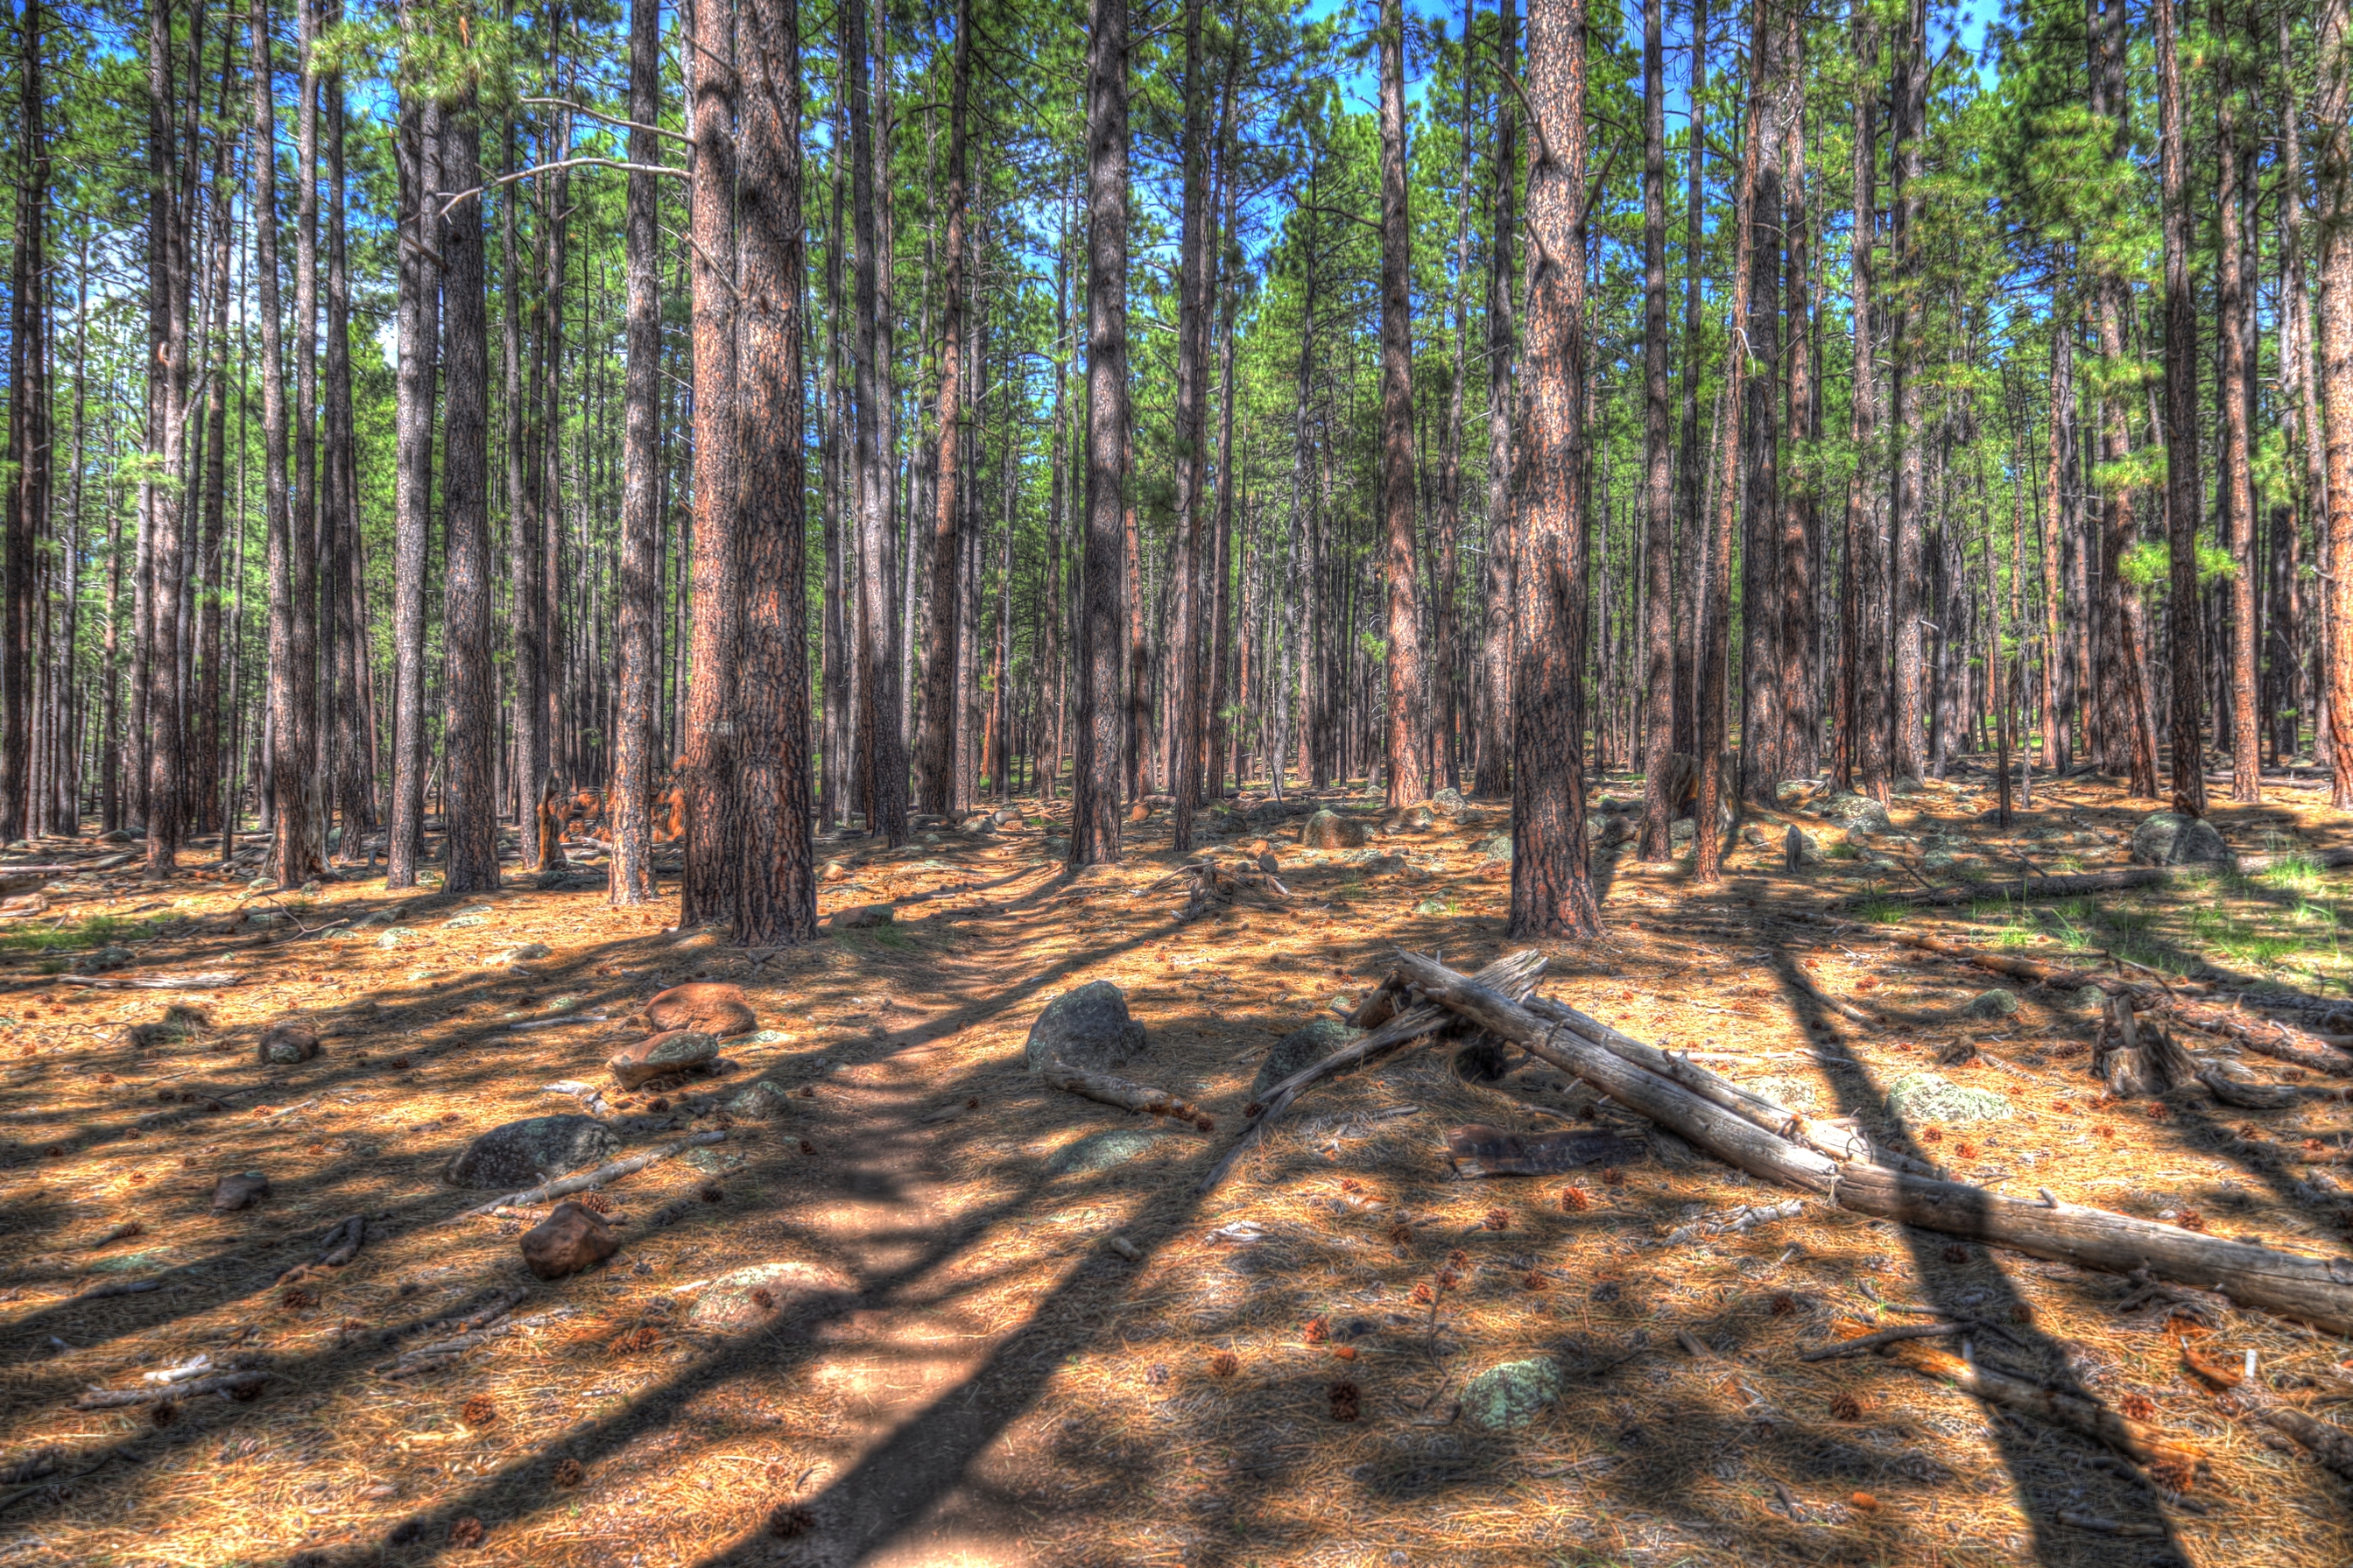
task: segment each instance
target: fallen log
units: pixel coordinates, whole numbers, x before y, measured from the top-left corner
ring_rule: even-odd
[[[2297,1441],[2326,1467],[2348,1481],[2353,1481],[2353,1436],[2333,1424],[2323,1422],[2302,1412],[2284,1405],[2264,1405],[2257,1409],[2257,1418]]]
[[[137,976],[59,974],[50,977],[54,983],[103,989],[172,989],[202,990],[225,988],[241,984],[242,976],[230,972],[202,972]]]
[[[1900,895],[1858,895],[1842,902],[1885,900],[1913,907],[1953,906],[1998,898],[2031,901],[2145,887],[2208,876],[2223,868],[2209,862],[2173,866],[2137,867],[2112,870],[1983,882]],[[2249,877],[2299,858],[2327,869],[2353,866],[2353,848],[2236,857],[2229,868]]]
[[[1242,1156],[1286,1112],[1301,1092],[1316,1082],[1353,1069],[1440,1028],[1449,1021],[1444,1009],[1422,1002],[1396,1014],[1366,1037],[1339,1050],[1271,1087],[1262,1100],[1244,1110],[1250,1123],[1198,1184],[1196,1194],[1206,1194],[1219,1185]],[[1546,963],[1542,953],[1530,950],[1500,958],[1479,972],[1479,981],[1518,998],[1529,994]],[[1383,982],[1383,993],[1390,989],[1390,982]]]
[[[2238,1304],[2303,1321],[2330,1332],[2353,1332],[2353,1259],[2310,1258],[2057,1201],[2025,1202],[1965,1184],[1925,1178],[1855,1161],[1841,1161],[1788,1140],[1577,1034],[1419,954],[1403,953],[1399,966],[1427,997],[1588,1081],[1601,1092],[1755,1176],[1823,1195],[1848,1210],[2120,1275],[2146,1268],[2155,1276],[2220,1291]]]
[[[1072,1068],[1057,1061],[1042,1069],[1040,1075],[1046,1082],[1067,1092],[1134,1112],[1170,1118],[1190,1124],[1204,1132],[1214,1131],[1215,1122],[1211,1116],[1168,1091],[1107,1074]]]
[[[2136,1461],[2165,1472],[2170,1479],[2185,1483],[2205,1465],[2204,1456],[2162,1429],[2116,1415],[2096,1400],[2052,1389],[1908,1339],[1881,1345],[1881,1356],[1958,1388],[1982,1401],[2035,1415],[2102,1442]],[[1843,1326],[1860,1338],[1869,1331],[1857,1325]],[[2186,1483],[2171,1489],[2187,1490]]]
[[[271,1374],[263,1371],[244,1371],[188,1384],[119,1390],[91,1390],[77,1397],[72,1408],[89,1410],[121,1408],[194,1397],[212,1392],[250,1397],[247,1391],[259,1389]]]
[[[693,1147],[719,1143],[728,1136],[723,1129],[696,1133],[661,1147],[618,1160],[585,1173],[554,1181],[532,1189],[503,1195],[450,1216],[451,1221],[484,1215],[501,1206],[524,1206],[598,1186],[643,1169],[661,1160]]]

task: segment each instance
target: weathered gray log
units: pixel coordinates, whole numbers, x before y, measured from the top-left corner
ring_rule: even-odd
[[[484,1215],[500,1207],[525,1206],[602,1185],[692,1147],[717,1143],[728,1137],[725,1130],[714,1130],[694,1134],[651,1151],[622,1158],[585,1173],[554,1181],[532,1189],[501,1196],[452,1215],[452,1220]]]
[[[1580,1077],[1604,1093],[1753,1175],[1826,1196],[1848,1210],[2121,1275],[2144,1267],[2158,1277],[2222,1292],[2237,1303],[2299,1320],[2331,1332],[2353,1332],[2353,1259],[2311,1258],[2069,1204],[2020,1201],[1964,1184],[1922,1178],[1856,1162],[1842,1163],[1776,1135],[1657,1073],[1651,1072],[1425,957],[1401,953],[1400,966],[1424,995]]]
[[[1167,1090],[1107,1074],[1079,1068],[1056,1061],[1040,1072],[1045,1082],[1067,1092],[1134,1112],[1175,1119],[1205,1132],[1214,1131],[1214,1118]]]
[[[74,1403],[73,1409],[83,1410],[120,1408],[195,1397],[212,1393],[236,1394],[262,1385],[271,1374],[263,1371],[243,1371],[188,1384],[117,1390],[93,1390],[83,1393]]]

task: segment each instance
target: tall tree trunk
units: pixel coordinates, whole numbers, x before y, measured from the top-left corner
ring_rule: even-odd
[[[146,864],[150,875],[168,874],[175,866],[182,829],[185,731],[179,664],[182,534],[185,508],[178,480],[182,463],[187,377],[188,216],[182,210],[173,117],[175,106],[170,5],[149,0],[147,70],[150,99],[148,282],[149,348],[147,453],[152,468],[142,489],[151,576],[145,630]],[[47,401],[37,363],[26,389]],[[31,234],[35,261],[41,258],[41,237]],[[37,302],[42,281],[29,278]],[[33,321],[37,356],[41,327]],[[46,453],[34,459],[45,468]]]
[[[25,835],[28,813],[33,739],[31,616],[36,598],[37,537],[45,507],[48,458],[47,397],[41,360],[43,279],[49,160],[43,127],[43,20],[38,0],[28,0],[20,23],[19,126],[26,154],[19,159],[12,250],[8,451],[11,472],[5,503],[5,541],[0,541],[0,842],[12,842]],[[108,663],[110,703],[112,687],[111,647]]]
[[[350,864],[362,857],[361,838],[375,826],[364,620],[364,599],[350,352],[350,294],[345,169],[345,100],[342,72],[334,71],[325,84],[326,155],[328,189],[324,485],[325,504],[322,533],[332,552],[322,595],[333,632],[328,649],[336,699],[332,707],[334,807],[343,826],[338,858]]]
[[[387,888],[413,888],[423,852],[424,787],[428,768],[425,704],[426,595],[434,466],[434,411],[440,333],[438,226],[429,216],[438,211],[440,112],[438,104],[411,97],[404,101],[395,143],[401,159],[402,196],[398,240],[398,362],[396,373],[397,463],[395,506],[393,784],[387,852]]]
[[[1779,642],[1777,658],[1776,700],[1781,725],[1775,777],[1812,778],[1820,769],[1815,567],[1817,555],[1815,489],[1810,455],[1818,440],[1808,303],[1809,232],[1803,87],[1805,78],[1804,29],[1794,9],[1784,21],[1782,68],[1792,89],[1785,129],[1782,230],[1787,271],[1783,291],[1786,322],[1782,336],[1783,422],[1788,445],[1779,472],[1777,503]]]
[[[515,180],[500,192],[501,225],[502,436],[509,575],[512,766],[509,792],[518,827],[530,822],[540,791],[546,759],[542,616],[543,517],[537,496],[540,470],[531,445],[531,422],[540,398],[536,384],[526,393],[523,359],[527,316],[533,314],[519,262],[517,242],[518,215],[527,203],[528,184]],[[501,139],[504,174],[517,169],[517,128],[510,116]],[[533,360],[533,383],[543,372],[544,344]]]
[[[658,770],[656,713],[659,700],[660,608],[660,520],[655,472],[662,460],[658,389],[661,348],[657,176],[648,171],[659,159],[660,0],[630,0],[628,44],[629,162],[640,166],[628,175],[624,236],[627,286],[619,603],[617,718],[612,784],[607,800],[612,842],[607,899],[616,907],[649,904],[658,897],[652,857],[652,799]]]
[[[1382,384],[1381,462],[1378,501],[1384,528],[1388,595],[1387,619],[1386,765],[1388,802],[1393,808],[1422,800],[1423,679],[1415,555],[1414,508],[1416,475],[1412,419],[1411,231],[1408,193],[1401,0],[1383,0],[1380,38],[1381,342]],[[1582,252],[1567,320],[1582,323]],[[1563,68],[1572,73],[1581,116],[1583,66],[1581,40],[1575,61]],[[1582,167],[1576,174],[1580,205],[1566,216],[1581,227]],[[1572,407],[1582,416],[1581,390],[1572,394]],[[1583,0],[1571,0],[1581,27]],[[1535,22],[1531,13],[1531,58]],[[1572,366],[1581,378],[1581,357]],[[1581,816],[1577,829],[1581,852]]]
[[[1741,240],[1757,250],[1750,258],[1751,291],[1735,349],[1746,362],[1740,453],[1743,682],[1739,793],[1767,805],[1785,770],[1779,752],[1784,731],[1780,681],[1781,479],[1779,467],[1783,346],[1781,322],[1783,173],[1796,79],[1784,63],[1784,27],[1777,18],[1757,37],[1750,57],[1751,96],[1760,116],[1752,209]]]
[[[1210,137],[1202,31],[1203,0],[1186,0],[1176,360],[1173,417],[1176,508],[1166,643],[1169,673],[1168,740],[1172,798],[1172,848],[1180,854],[1191,849],[1193,819],[1199,795],[1204,710],[1203,600],[1206,496],[1206,400],[1210,221],[1208,163]]]
[[[1704,597],[1709,521],[1702,515],[1703,479],[1709,459],[1701,444],[1699,405],[1702,363],[1702,300],[1705,263],[1703,240],[1704,156],[1707,138],[1705,108],[1708,0],[1693,0],[1691,15],[1691,60],[1686,94],[1688,113],[1683,250],[1684,287],[1682,353],[1679,371],[1681,417],[1678,443],[1677,510],[1688,593],[1678,596],[1694,610],[1676,647],[1674,751],[1696,754],[1701,647],[1705,624]]]
[[[2353,131],[2348,127],[2348,85],[2353,85],[2353,37],[2348,37],[2348,0],[2324,0],[2317,27],[2320,89],[2315,104],[2316,169],[2320,222],[2318,366],[2325,422],[2327,562],[2337,569],[2327,578],[2329,709],[2335,739],[2332,802],[2337,810],[2353,809],[2353,574],[2342,569],[2353,557]]]
[[[1737,478],[1748,355],[1730,353],[1718,433],[1720,476],[1707,550],[1703,606],[1697,731],[1699,784],[1694,837],[1694,880],[1705,885],[1720,881],[1723,850],[1719,816],[1727,791],[1736,791],[1738,781],[1724,778],[1727,665],[1729,661],[1730,566],[1738,500]],[[1752,72],[1736,197],[1734,272],[1728,319],[1736,323],[1750,318],[1757,184],[1766,119],[1773,111],[1765,96],[1769,76]],[[1770,50],[1768,0],[1753,0],[1749,58],[1763,59]]]
[[[860,512],[858,747],[868,830],[895,847],[906,834],[907,781],[901,726],[900,672],[893,633],[896,623],[893,416],[884,237],[888,223],[887,153],[888,137],[875,132],[871,98],[880,58],[869,62],[866,8],[860,0],[844,5],[845,45],[851,54],[850,128],[854,218],[858,256],[855,284],[857,407],[855,439]],[[873,14],[878,22],[886,15],[878,0]]]
[[[2278,20],[2282,93],[2279,181],[2282,281],[2280,362],[2284,388],[2294,399],[2287,411],[2303,481],[2296,490],[2299,512],[2315,521],[2316,572],[2324,588],[2316,597],[2317,635],[2311,639],[2312,667],[2300,674],[2299,689],[2309,692],[2316,762],[2332,767],[2333,742],[2327,666],[2332,641],[2327,632],[2332,566],[2326,520],[2328,514],[2326,445],[2312,334],[2313,307],[2307,267],[2308,229],[2303,200],[2303,120],[2289,12],[2283,8]]]
[[[2204,653],[2196,541],[2203,505],[2197,406],[2197,304],[2189,276],[2187,152],[2183,145],[2182,86],[2176,36],[2174,0],[2156,0],[2155,17],[2159,68],[2162,214],[2165,294],[2165,385],[2169,584],[2168,662],[2170,675],[2169,726],[2173,810],[2198,817],[2205,812],[2202,742]],[[2231,216],[2226,212],[2223,245],[2232,245]]]
[[[1668,313],[1665,249],[1663,25],[1664,0],[1642,0],[1643,54],[1644,441],[1644,718],[1645,808],[1637,853],[1644,862],[1664,862],[1672,856],[1670,829],[1675,803],[1668,797],[1666,762],[1674,750],[1675,660],[1673,566],[1675,542],[1667,361]]]
[[[739,552],[744,496],[740,452],[744,423],[738,402],[738,332],[734,205],[740,184],[735,164],[738,82],[732,12],[713,0],[693,0],[681,24],[696,61],[691,87],[693,119],[691,198],[694,462],[690,677],[682,741],[686,839],[680,921],[681,929],[733,920],[741,871],[729,808],[737,739],[737,665],[745,610]]]
[[[444,531],[443,688],[447,698],[445,892],[491,890],[499,885],[496,694],[488,499],[488,386],[487,287],[480,196],[470,195],[450,205],[442,222],[440,253],[445,268]],[[450,193],[473,193],[480,184],[479,114],[471,95],[444,106],[442,176]]]
[[[1519,658],[1514,709],[1513,849],[1508,937],[1588,939],[1601,930],[1584,830],[1587,626],[1585,450],[1586,432],[1586,7],[1583,0],[1534,0],[1530,6],[1527,91],[1537,154],[1529,177],[1527,234],[1531,252],[1519,567],[1527,637]]]
[[[1089,251],[1085,532],[1077,657],[1080,672],[1069,864],[1072,869],[1118,860],[1120,853],[1121,755],[1119,707],[1124,540],[1124,439],[1127,426],[1126,334],[1128,178],[1128,0],[1092,0],[1087,92],[1088,247]]]
[[[1848,483],[1843,521],[1841,669],[1842,692],[1836,788],[1861,787],[1877,796],[1884,796],[1889,759],[1887,650],[1884,645],[1884,564],[1872,470],[1878,443],[1878,386],[1873,290],[1876,226],[1876,109],[1880,35],[1870,0],[1852,0],[1852,29],[1856,65],[1853,97],[1851,268],[1852,371],[1850,431],[1854,463]]]
[[[2260,801],[2260,700],[2258,695],[2256,514],[2252,472],[2250,416],[2253,372],[2253,326],[2242,179],[2246,172],[2238,125],[2240,97],[2230,6],[2214,0],[2211,26],[2224,62],[2218,89],[2218,227],[2217,312],[2221,360],[2219,393],[2222,407],[2222,512],[2235,571],[2228,585],[2231,608],[2230,679],[2232,700],[2233,800],[2252,804]]]
[[[2074,334],[2073,300],[2063,291],[2055,296],[2051,331],[2049,398],[2050,426],[2041,548],[2045,649],[2042,697],[2043,764],[2056,774],[2071,764],[2069,708],[2062,694],[2072,688],[2072,650],[2063,630],[2062,552],[2067,521],[2063,495],[2069,466],[2073,405],[2073,354]]]
[[[1512,96],[1499,87],[1488,155],[1492,211],[1486,285],[1488,448],[1485,552],[1482,558],[1482,632],[1481,648],[1480,733],[1474,759],[1473,795],[1493,798],[1509,791],[1516,595],[1513,576],[1514,355],[1516,342],[1513,305],[1514,204],[1516,183],[1516,110]],[[1497,43],[1499,78],[1515,68],[1515,0],[1498,0]]]
[[[963,437],[960,377],[965,347],[966,122],[971,53],[970,0],[957,0],[952,83],[945,221],[943,329],[937,402],[938,434],[934,484],[934,518],[931,555],[930,612],[917,766],[917,808],[938,815],[964,803],[955,799],[956,673],[959,649],[958,570],[961,547],[958,478]]]
[[[739,555],[744,597],[731,713],[734,771],[719,836],[738,863],[731,930],[737,944],[765,947],[814,940],[817,927],[810,814],[808,690],[806,672],[805,445],[802,364],[804,271],[798,0],[751,0],[745,10],[742,140],[743,449]]]
[[[233,154],[238,138],[225,132],[216,135],[212,184],[214,202],[210,361],[205,408],[205,451],[199,576],[203,585],[195,648],[200,674],[193,722],[193,754],[186,773],[195,795],[191,819],[201,827],[220,827],[225,846],[233,836],[235,823],[224,822],[216,788],[221,768],[221,705],[227,693],[222,682],[222,606],[227,499],[227,387],[229,373],[229,321],[230,280],[235,249]],[[233,56],[236,27],[223,26],[217,118],[226,128],[236,76]],[[81,355],[77,353],[77,445],[80,442],[82,397]],[[76,537],[79,542],[80,465],[78,452],[76,467]]]
[[[1923,735],[1925,668],[1922,638],[1926,567],[1924,556],[1925,409],[1925,303],[1922,293],[1923,153],[1927,84],[1926,52],[1926,0],[1908,0],[1902,33],[1897,40],[1893,107],[1891,164],[1892,246],[1895,285],[1891,314],[1894,449],[1893,502],[1894,558],[1892,574],[1894,679],[1892,767],[1898,776],[1920,780],[1929,773]]]

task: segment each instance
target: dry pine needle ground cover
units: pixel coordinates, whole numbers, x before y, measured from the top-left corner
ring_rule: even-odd
[[[0,931],[0,1563],[2011,1563],[2344,1564],[2353,1554],[2347,1486],[2262,1432],[2191,1365],[2255,1368],[2269,1394],[2329,1421],[2353,1420],[2353,1346],[2261,1314],[2127,1311],[2129,1282],[1806,1205],[1745,1231],[1711,1226],[1777,1194],[1524,1060],[1497,1083],[1463,1078],[1441,1045],[1317,1089],[1206,1199],[1196,1183],[1238,1129],[1256,1065],[1275,1038],[1377,983],[1400,943],[1470,970],[1499,954],[1507,872],[1484,848],[1508,824],[1492,805],[1350,852],[1303,852],[1294,816],[1210,826],[1227,860],[1266,834],[1291,898],[1257,889],[1186,922],[1163,813],[1132,828],[1126,865],[1065,879],[1047,805],[988,837],[945,829],[894,853],[831,839],[825,910],[892,901],[900,921],[764,958],[604,905],[600,888],[456,899],[354,879],[264,900],[228,877],[93,871],[47,889],[48,911]],[[2137,809],[2099,780],[2050,786],[2000,835],[1980,792],[1939,786],[1895,802],[1895,837],[1850,846],[1805,811],[1760,817],[1716,891],[1605,850],[1607,940],[1551,953],[1545,991],[1804,1109],[1855,1116],[1964,1178],[2342,1256],[2344,1105],[2224,1114],[2210,1102],[2106,1103],[2090,1074],[2093,994],[2025,988],[1878,941],[1892,920],[1982,947],[2344,994],[2342,880],[2302,866],[2063,903],[1905,910],[1889,898],[1921,880],[2119,866]],[[439,1170],[476,1131],[579,1106],[548,1084],[598,1086],[628,1152],[724,1131],[596,1194],[624,1238],[608,1265],[546,1284],[522,1270],[513,1239],[540,1209],[473,1217]],[[1800,1362],[1839,1325],[1918,1322],[1922,1309],[1990,1324],[1972,1353],[2082,1389],[2203,1449],[2212,1464],[2186,1497],[2158,1490],[2101,1448],[1877,1358]],[[1020,1065],[1027,1026],[1051,996],[1095,978],[1119,983],[1151,1038],[1132,1071],[1212,1112],[1216,1134],[1167,1128],[1040,1087]],[[741,984],[761,1021],[714,1081],[623,1094],[601,1068],[647,996],[696,975]],[[1472,1179],[1449,1169],[1445,1132],[1461,1123],[1616,1132],[1631,1152],[1561,1176]],[[759,1263],[798,1263],[806,1287],[749,1331],[707,1333],[692,1319],[714,1276]],[[2009,1120],[1896,1127],[1883,1109],[1889,1085],[1923,1069],[2007,1099]],[[2240,851],[2338,842],[2319,795],[2284,791],[2263,808],[2214,814]],[[257,1394],[80,1411],[88,1389],[128,1390],[195,1360],[267,1374]],[[102,944],[128,949],[126,974],[231,970],[239,984],[188,994],[76,987],[56,972]],[[1543,1363],[1556,1394],[1515,1428],[1486,1430],[1472,1378],[1511,1362]],[[487,1336],[417,1372],[397,1358],[522,1292]],[[260,1031],[292,1017],[324,1037],[312,1061],[259,1066]],[[1833,858],[1803,875],[1781,871],[1785,820],[1819,835]],[[262,1205],[216,1216],[214,1182],[249,1170],[271,1180]],[[727,1102],[763,1078],[785,1092],[773,1118],[735,1120]],[[367,1240],[345,1266],[305,1268],[351,1215]],[[52,841],[36,858],[97,859],[101,847]]]

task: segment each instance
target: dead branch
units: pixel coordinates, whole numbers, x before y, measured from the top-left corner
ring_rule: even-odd
[[[79,1411],[129,1407],[215,1393],[235,1394],[247,1389],[259,1388],[270,1375],[264,1371],[244,1371],[188,1384],[120,1390],[89,1390],[76,1399],[72,1407]]]
[[[1137,1083],[1111,1075],[1077,1068],[1057,1062],[1043,1069],[1041,1076],[1050,1085],[1073,1094],[1128,1110],[1187,1122],[1205,1133],[1215,1130],[1213,1117],[1166,1090]]]
[[[525,1206],[602,1185],[689,1149],[724,1142],[728,1134],[723,1129],[696,1133],[653,1150],[612,1162],[591,1171],[557,1180],[532,1189],[501,1196],[450,1216],[452,1220],[483,1215],[501,1206]]]

